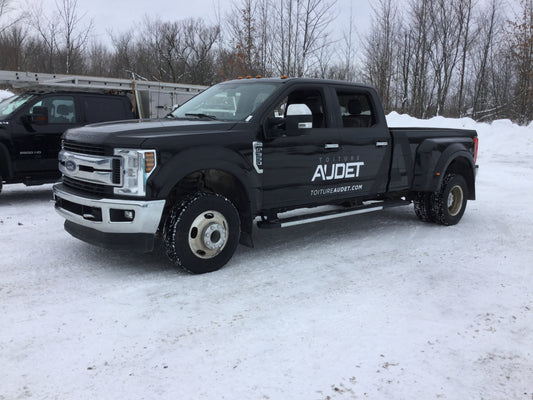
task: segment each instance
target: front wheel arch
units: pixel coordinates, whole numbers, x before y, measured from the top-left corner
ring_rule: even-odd
[[[193,194],[199,192],[206,192],[219,194],[231,201],[239,212],[241,223],[241,232],[240,243],[249,247],[253,247],[252,233],[253,229],[252,202],[243,182],[234,175],[224,170],[212,168],[193,171],[179,180],[171,190],[167,198],[167,203],[159,227],[159,231],[162,232],[165,222],[173,207],[184,199]]]

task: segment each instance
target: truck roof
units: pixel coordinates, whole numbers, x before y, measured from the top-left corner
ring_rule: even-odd
[[[373,86],[366,84],[362,83],[345,81],[339,80],[323,79],[315,78],[300,78],[296,77],[286,78],[255,78],[249,78],[235,79],[227,81],[221,83],[249,83],[251,84],[266,81],[264,82],[285,83],[295,83],[324,84],[331,85],[354,86],[368,88],[373,88]]]

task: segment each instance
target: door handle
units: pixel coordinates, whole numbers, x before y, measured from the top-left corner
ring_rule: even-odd
[[[339,148],[339,144],[337,143],[327,143],[324,145],[324,149],[327,150],[338,150]]]
[[[376,147],[384,147],[388,146],[388,141],[377,141],[376,143]]]

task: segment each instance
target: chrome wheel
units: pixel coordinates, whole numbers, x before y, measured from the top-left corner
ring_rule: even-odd
[[[214,257],[222,251],[226,245],[229,233],[228,223],[225,217],[220,212],[210,210],[202,213],[194,219],[189,230],[188,241],[191,251],[198,257],[204,259],[209,259]]]
[[[448,211],[451,217],[458,215],[461,210],[463,206],[464,193],[460,185],[454,185],[451,189],[448,195],[447,203]]]

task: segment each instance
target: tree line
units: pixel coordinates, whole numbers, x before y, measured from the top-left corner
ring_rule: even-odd
[[[208,85],[239,76],[287,76],[340,79],[370,83],[377,88],[387,112],[394,110],[422,118],[438,115],[457,117],[468,116],[481,121],[508,118],[525,125],[533,120],[533,0],[520,0],[515,10],[496,0],[405,0],[400,6],[395,0],[375,0],[370,28],[367,32],[358,32],[360,17],[351,5],[343,9],[336,0],[235,0],[226,15],[217,15],[214,23],[202,19],[164,20],[146,16],[125,32],[111,33],[106,43],[93,39],[93,20],[80,13],[77,0],[56,0],[54,10],[33,6],[29,12],[18,14],[11,0],[0,0],[0,69],[129,78],[134,76],[152,80]],[[344,27],[335,26],[340,13],[351,16]]]

